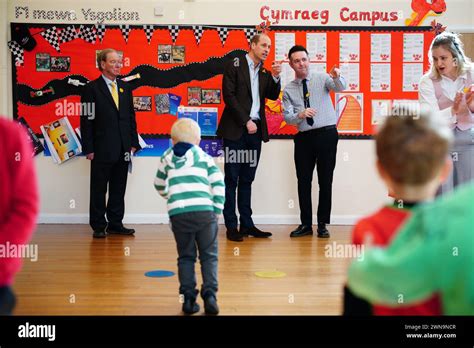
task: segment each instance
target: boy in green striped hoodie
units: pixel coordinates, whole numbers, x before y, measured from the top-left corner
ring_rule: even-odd
[[[183,118],[174,123],[171,130],[171,137],[173,146],[166,151],[161,158],[156,176],[154,185],[160,195],[167,199],[167,206],[170,219],[170,224],[177,244],[178,258],[178,271],[180,286],[179,292],[185,297],[182,309],[185,314],[192,314],[198,312],[200,308],[196,301],[198,293],[194,268],[198,249],[203,281],[201,292],[206,314],[218,314],[219,310],[216,298],[218,288],[217,273],[218,252],[217,241],[218,224],[216,215],[222,213],[225,197],[225,187],[222,174],[212,158],[199,148],[200,136],[200,128],[196,122],[187,118]]]

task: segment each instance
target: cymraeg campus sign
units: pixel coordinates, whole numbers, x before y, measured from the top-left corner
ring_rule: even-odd
[[[329,5],[329,2],[321,2],[317,6],[301,3],[301,8],[295,8],[284,3],[277,4],[273,3],[260,5],[256,4],[252,5],[258,20],[268,21],[272,25],[282,25],[296,23],[306,23],[311,26],[316,25],[341,25],[386,26],[396,25],[407,26],[417,26],[425,24],[429,17],[436,17],[446,13],[447,9],[445,0],[408,0],[404,2],[393,3],[394,8],[390,8],[388,3],[383,9],[374,9],[369,3],[365,6],[354,3],[355,8],[348,4],[339,7],[335,4]],[[86,21],[100,23],[127,22],[138,22],[146,19],[149,13],[141,13],[133,9],[123,9],[119,7],[98,10],[92,7],[66,10],[46,8],[35,8],[28,6],[15,6],[15,19],[78,22]]]

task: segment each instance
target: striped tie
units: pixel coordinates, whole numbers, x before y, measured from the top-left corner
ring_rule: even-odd
[[[119,98],[116,86],[116,82],[112,82],[111,85],[111,91],[112,97],[117,107],[117,110],[119,107]]]

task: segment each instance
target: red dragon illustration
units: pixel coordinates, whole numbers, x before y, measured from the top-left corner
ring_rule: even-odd
[[[446,5],[445,0],[412,0],[411,5],[413,12],[410,18],[406,20],[406,26],[417,26],[421,25],[424,20],[427,16],[440,15],[446,11]],[[434,14],[429,12],[434,12]]]

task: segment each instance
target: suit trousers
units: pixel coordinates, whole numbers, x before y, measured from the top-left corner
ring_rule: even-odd
[[[109,227],[119,228],[123,226],[122,221],[124,216],[125,206],[124,199],[126,188],[128,173],[128,168],[129,162],[122,158],[115,162],[98,162],[95,160],[91,160],[90,195],[90,225],[93,230],[104,230],[107,226],[107,221]],[[107,205],[106,200],[107,187],[109,191]],[[108,216],[106,221],[105,215]]]
[[[338,133],[335,126],[334,125],[297,133],[294,139],[294,156],[298,185],[298,194],[300,209],[300,218],[303,225],[312,225],[312,201],[311,197],[313,173],[315,165],[317,166],[317,171],[319,187],[319,199],[317,217],[319,223],[330,223],[330,219],[332,195],[333,172],[335,168],[338,138]]]
[[[223,213],[225,224],[227,228],[237,228],[238,222],[236,212],[236,190],[237,192],[237,204],[240,216],[240,225],[249,228],[255,226],[252,219],[251,198],[251,185],[254,180],[261,152],[262,138],[261,128],[259,122],[257,122],[258,131],[254,134],[248,134],[246,128],[240,139],[235,141],[224,138],[225,164],[224,168],[225,174],[225,201]]]

